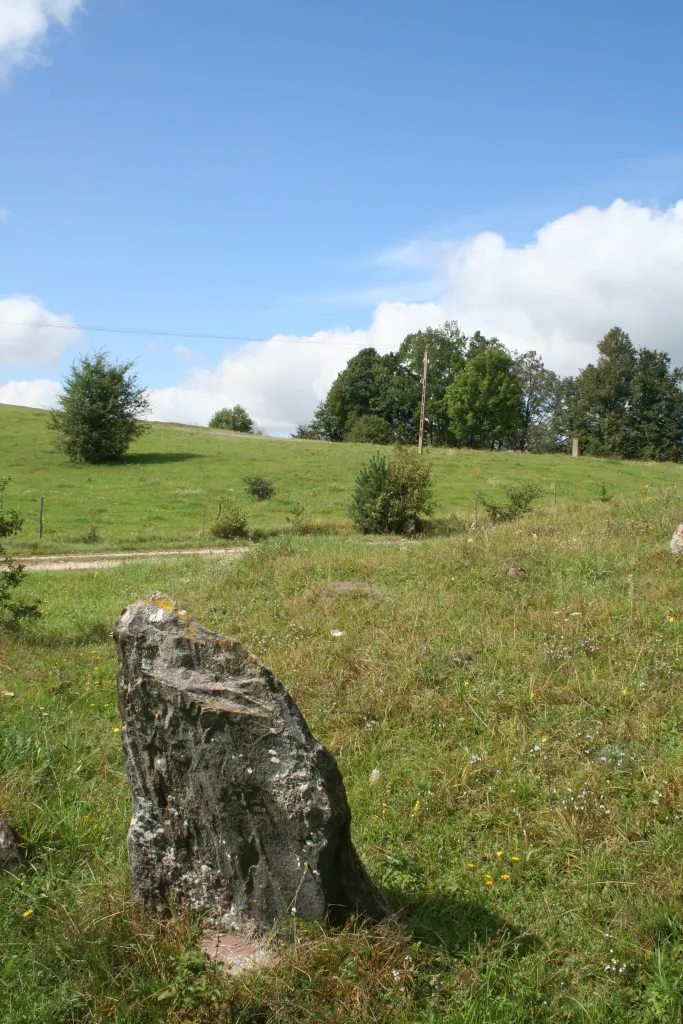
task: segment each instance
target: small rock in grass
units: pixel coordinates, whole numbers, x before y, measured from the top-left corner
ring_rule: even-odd
[[[13,830],[0,818],[0,873],[10,867],[20,865],[22,859]]]
[[[670,551],[674,554],[683,554],[683,522],[677,528],[674,533],[670,543]]]
[[[519,580],[523,580],[527,578],[527,574],[526,570],[522,567],[511,567],[507,569],[505,576]]]

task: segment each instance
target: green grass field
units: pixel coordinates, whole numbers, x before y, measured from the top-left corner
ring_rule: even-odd
[[[205,546],[220,496],[231,489],[243,500],[251,528],[284,528],[297,508],[308,522],[327,523],[338,529],[348,522],[347,513],[354,477],[376,448],[367,445],[333,444],[245,436],[204,428],[156,423],[119,464],[96,466],[73,465],[53,450],[53,437],[47,430],[48,413],[0,404],[0,474],[11,477],[6,500],[25,517],[26,527],[11,550],[26,554],[175,547]],[[438,514],[455,512],[471,518],[475,491],[500,495],[500,487],[521,481],[537,481],[543,492],[538,504],[551,504],[553,483],[557,485],[558,505],[597,500],[603,483],[614,497],[631,497],[647,484],[655,491],[679,483],[682,468],[671,464],[645,463],[438,449],[433,452],[435,493]],[[244,494],[243,477],[249,474],[260,474],[274,481],[277,491],[274,500],[258,503]],[[39,497],[45,500],[43,540],[37,540]],[[92,525],[101,539],[95,543],[83,541]]]
[[[683,742],[683,556],[671,556],[667,544],[683,510],[678,467],[444,451],[435,457],[440,511],[468,509],[472,491],[521,477],[559,483],[558,509],[543,507],[514,524],[488,524],[454,537],[380,542],[357,535],[273,537],[231,563],[188,557],[95,571],[31,574],[21,590],[42,601],[43,616],[0,635],[0,809],[21,835],[27,866],[0,877],[0,1023],[5,1024],[543,1024],[676,1024],[683,1017]],[[184,915],[160,922],[129,899],[126,852],[130,802],[117,729],[113,624],[124,605],[153,590],[167,591],[200,622],[237,638],[283,679],[319,739],[336,755],[346,783],[357,849],[391,904],[392,918],[373,929],[351,926],[336,935],[300,926],[295,943],[283,945],[276,965],[236,980],[225,977],[196,952],[200,923]],[[224,436],[202,429],[156,426],[137,451],[152,458],[115,467],[72,467],[50,452],[42,414],[1,407],[4,471],[13,477],[9,503],[30,514],[35,494],[46,494],[50,550],[65,550],[88,522],[80,505],[99,502],[104,547],[197,541],[221,485],[238,487],[246,471],[272,476],[283,492],[272,507],[253,506],[254,521],[280,523],[291,501],[304,501],[312,516],[342,517],[355,470],[372,449]],[[144,502],[167,505],[164,519],[148,522]],[[156,463],[158,456],[184,452],[196,458]],[[527,579],[506,577],[509,566],[524,566]],[[329,585],[356,581],[371,585],[356,590]],[[603,479],[613,500],[596,500]]]

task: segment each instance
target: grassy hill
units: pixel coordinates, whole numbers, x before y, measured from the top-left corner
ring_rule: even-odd
[[[97,572],[31,574],[25,596],[41,598],[46,614],[0,642],[0,808],[21,833],[28,856],[27,869],[0,877],[0,1021],[4,1024],[321,1024],[676,1024],[683,1010],[683,775],[682,771],[683,559],[669,555],[668,540],[681,515],[680,492],[664,488],[672,467],[621,466],[443,453],[438,458],[441,495],[469,492],[464,469],[559,467],[584,498],[594,497],[582,473],[639,491],[605,505],[592,500],[454,537],[379,545],[357,536],[273,538],[234,562],[149,562]],[[296,944],[283,947],[275,967],[235,980],[220,976],[195,954],[198,923],[185,915],[158,922],[131,900],[127,885],[126,839],[131,806],[117,730],[112,624],[124,604],[157,588],[173,594],[198,621],[238,637],[283,679],[321,741],[337,756],[347,785],[357,848],[393,906],[394,917],[374,930],[350,927],[339,936],[299,926]],[[200,454],[191,464],[130,462],[119,470],[72,470],[44,449],[33,473],[73,510],[81,479],[124,506],[123,480],[144,480],[146,472],[176,474],[164,493],[181,486],[184,466],[217,465],[222,452],[236,483],[251,459],[304,496],[312,459],[335,471],[345,489],[364,450],[217,437],[209,432],[159,427],[146,443],[148,452],[190,450]],[[36,452],[43,420],[23,413],[35,431],[27,434],[27,452]],[[526,580],[506,577],[510,565],[526,567]]]
[[[244,501],[250,527],[284,527],[295,509],[302,509],[306,520],[338,524],[345,523],[354,477],[376,448],[368,445],[334,444],[246,436],[206,428],[156,423],[119,464],[98,466],[73,465],[53,450],[53,438],[47,430],[47,412],[0,404],[0,475],[11,476],[7,503],[21,512],[27,523],[13,550],[24,553],[48,553],[64,551],[141,549],[168,546],[196,547],[207,543],[206,533],[222,493],[231,490]],[[647,483],[653,494],[679,482],[682,469],[671,464],[624,462],[594,459],[437,449],[432,452],[437,510],[441,515],[454,511],[471,517],[475,490],[492,495],[501,487],[521,481],[536,481],[544,491],[538,504],[551,504],[553,483],[557,485],[558,505],[597,501],[603,482],[609,494],[623,499],[642,492]],[[258,504],[244,494],[243,476],[257,473],[274,481],[277,490],[274,500]],[[42,543],[37,536],[39,497],[45,498],[45,525]],[[83,539],[92,525],[102,540],[86,544]]]

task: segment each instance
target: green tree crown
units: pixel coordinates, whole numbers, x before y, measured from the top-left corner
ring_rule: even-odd
[[[249,415],[244,407],[238,404],[231,408],[223,408],[214,413],[209,423],[209,427],[230,430],[240,432],[249,433],[253,432],[255,426],[255,422]]]
[[[74,362],[58,396],[58,409],[53,412],[49,426],[57,435],[56,449],[63,452],[74,462],[97,463],[116,460],[126,452],[131,443],[149,429],[149,425],[139,419],[150,411],[147,389],[138,385],[137,377],[129,372],[134,364],[110,362],[103,351],[92,356],[85,356]]]

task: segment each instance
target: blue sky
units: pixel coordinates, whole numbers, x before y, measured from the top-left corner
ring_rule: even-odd
[[[136,359],[140,378],[159,394],[158,412],[163,417],[203,421],[204,406],[247,399],[264,425],[281,432],[308,413],[344,361],[361,343],[396,344],[405,331],[442,315],[459,317],[469,330],[485,324],[520,347],[536,347],[565,371],[585,363],[603,329],[618,321],[638,342],[676,350],[683,254],[683,97],[683,4],[671,2],[476,3],[346,0],[344,4],[151,0],[0,0],[0,139],[0,320],[49,312],[77,323],[266,338],[279,334],[317,337],[317,346],[279,345],[285,367],[300,388],[280,380],[289,402],[278,398],[279,361],[271,347],[126,335],[71,334],[69,348],[50,330],[0,324],[0,399],[49,403],[50,387],[79,352],[104,346],[114,355]],[[605,241],[604,265],[585,258]],[[572,307],[586,304],[591,314],[576,324]],[[657,309],[652,304],[652,275],[662,284]],[[502,256],[486,231],[504,238]],[[640,306],[632,293],[644,278]],[[528,277],[540,283],[530,299]],[[545,227],[550,243],[534,234]],[[594,219],[579,212],[596,206]]]

